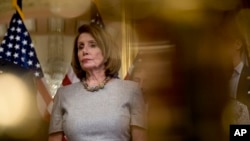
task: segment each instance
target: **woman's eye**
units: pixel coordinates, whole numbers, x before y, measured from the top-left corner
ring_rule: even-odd
[[[84,48],[84,45],[78,45],[78,50],[80,50]]]
[[[95,45],[97,44],[90,44],[90,48],[91,46],[92,48],[97,46]]]

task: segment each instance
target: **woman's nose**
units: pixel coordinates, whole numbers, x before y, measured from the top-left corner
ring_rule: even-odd
[[[88,54],[88,50],[86,46],[83,48],[83,53],[84,55]]]

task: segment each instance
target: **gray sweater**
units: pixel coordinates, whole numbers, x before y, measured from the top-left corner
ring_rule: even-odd
[[[49,133],[54,133],[63,131],[66,135],[69,141],[129,141],[131,137],[130,133],[131,125],[137,126],[145,128],[145,110],[143,98],[142,94],[140,89],[136,83],[131,81],[117,79],[113,79],[105,85],[104,89],[100,89],[99,91],[93,92],[86,91],[80,81],[71,85],[59,88],[55,97],[54,102],[51,118]]]

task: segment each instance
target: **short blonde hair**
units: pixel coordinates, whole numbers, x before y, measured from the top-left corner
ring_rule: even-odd
[[[78,49],[77,44],[79,36],[83,33],[88,33],[94,38],[102,52],[105,62],[105,75],[108,76],[113,77],[117,77],[119,71],[121,66],[121,61],[119,48],[111,38],[111,36],[103,29],[96,25],[83,25],[78,28],[78,34],[75,39],[74,41],[74,45],[72,59],[71,65],[77,77],[81,80],[86,77],[86,72],[81,68],[80,63],[78,59]]]

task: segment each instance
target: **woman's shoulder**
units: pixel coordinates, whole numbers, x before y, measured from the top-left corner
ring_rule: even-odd
[[[83,86],[81,84],[81,82],[75,82],[77,83],[73,83],[69,85],[59,87],[57,91],[59,92],[66,93],[71,92],[80,88],[82,88],[79,86]]]
[[[135,89],[139,88],[139,87],[138,83],[135,82],[130,80],[116,79],[114,79],[115,84],[119,86],[120,87],[124,88]]]

